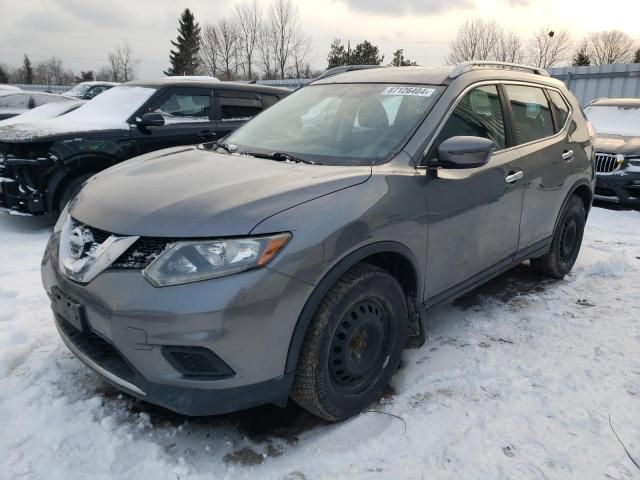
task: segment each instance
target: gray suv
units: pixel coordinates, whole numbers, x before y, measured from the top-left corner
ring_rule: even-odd
[[[578,103],[562,84],[538,69],[504,64],[469,63],[449,68],[376,68],[327,76],[293,93],[216,144],[175,148],[147,154],[94,175],[63,211],[43,257],[42,277],[62,340],[82,361],[120,389],[136,397],[187,415],[217,414],[268,403],[284,406],[290,398],[319,417],[335,422],[355,414],[377,399],[398,367],[404,347],[423,344],[425,310],[455,298],[525,260],[551,277],[561,278],[571,270],[578,254],[594,188],[593,137]]]

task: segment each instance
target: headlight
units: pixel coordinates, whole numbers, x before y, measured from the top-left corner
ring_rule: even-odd
[[[628,163],[632,166],[636,167],[640,167],[640,157],[634,157],[632,158],[628,158]]]
[[[225,239],[209,241],[185,241],[172,244],[142,272],[146,279],[153,285],[158,287],[188,283],[229,275],[266,265],[271,260],[279,253],[292,236],[288,232],[271,236],[234,239]]]

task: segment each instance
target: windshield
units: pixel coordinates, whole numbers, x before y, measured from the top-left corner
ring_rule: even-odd
[[[627,136],[640,136],[640,107],[636,106],[612,106],[614,105],[601,106],[593,105],[586,108],[585,112],[588,118],[592,123],[597,133],[609,134]]]
[[[127,119],[134,113],[155,93],[156,89],[150,87],[128,86],[118,86],[108,90],[92,99],[81,107],[74,111],[65,115],[64,118],[69,121],[93,123],[116,124],[121,124],[126,123]]]
[[[444,87],[382,84],[325,84],[304,87],[263,112],[228,137],[226,143],[236,146],[239,153],[264,153],[282,152],[316,163],[338,165],[370,165],[385,162],[414,130],[435,102]]]

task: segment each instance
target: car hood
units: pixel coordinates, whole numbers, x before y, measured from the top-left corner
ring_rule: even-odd
[[[0,141],[14,143],[22,143],[38,141],[45,141],[90,134],[93,136],[112,135],[116,130],[122,134],[128,134],[129,126],[125,123],[76,122],[67,120],[65,115],[57,117],[38,121],[13,124],[4,126],[0,125]]]
[[[90,226],[116,234],[161,237],[204,237],[246,235],[261,221],[282,211],[321,196],[365,182],[371,175],[371,167],[325,166],[280,162],[241,155],[220,154],[195,147],[181,147],[147,154],[111,168],[91,178],[71,204],[70,211],[72,217]],[[331,212],[318,212],[320,216]]]
[[[596,152],[627,155],[640,155],[640,137],[639,137],[605,134],[597,134],[596,147]]]

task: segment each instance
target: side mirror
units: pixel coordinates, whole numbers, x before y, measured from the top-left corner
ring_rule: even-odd
[[[494,142],[485,138],[469,136],[457,136],[448,139],[441,143],[438,149],[438,158],[437,165],[446,168],[458,169],[475,168],[485,165],[489,160],[494,150]]]
[[[162,114],[157,112],[150,112],[142,115],[142,117],[135,120],[137,124],[142,127],[153,127],[162,126],[165,124],[165,120]]]

